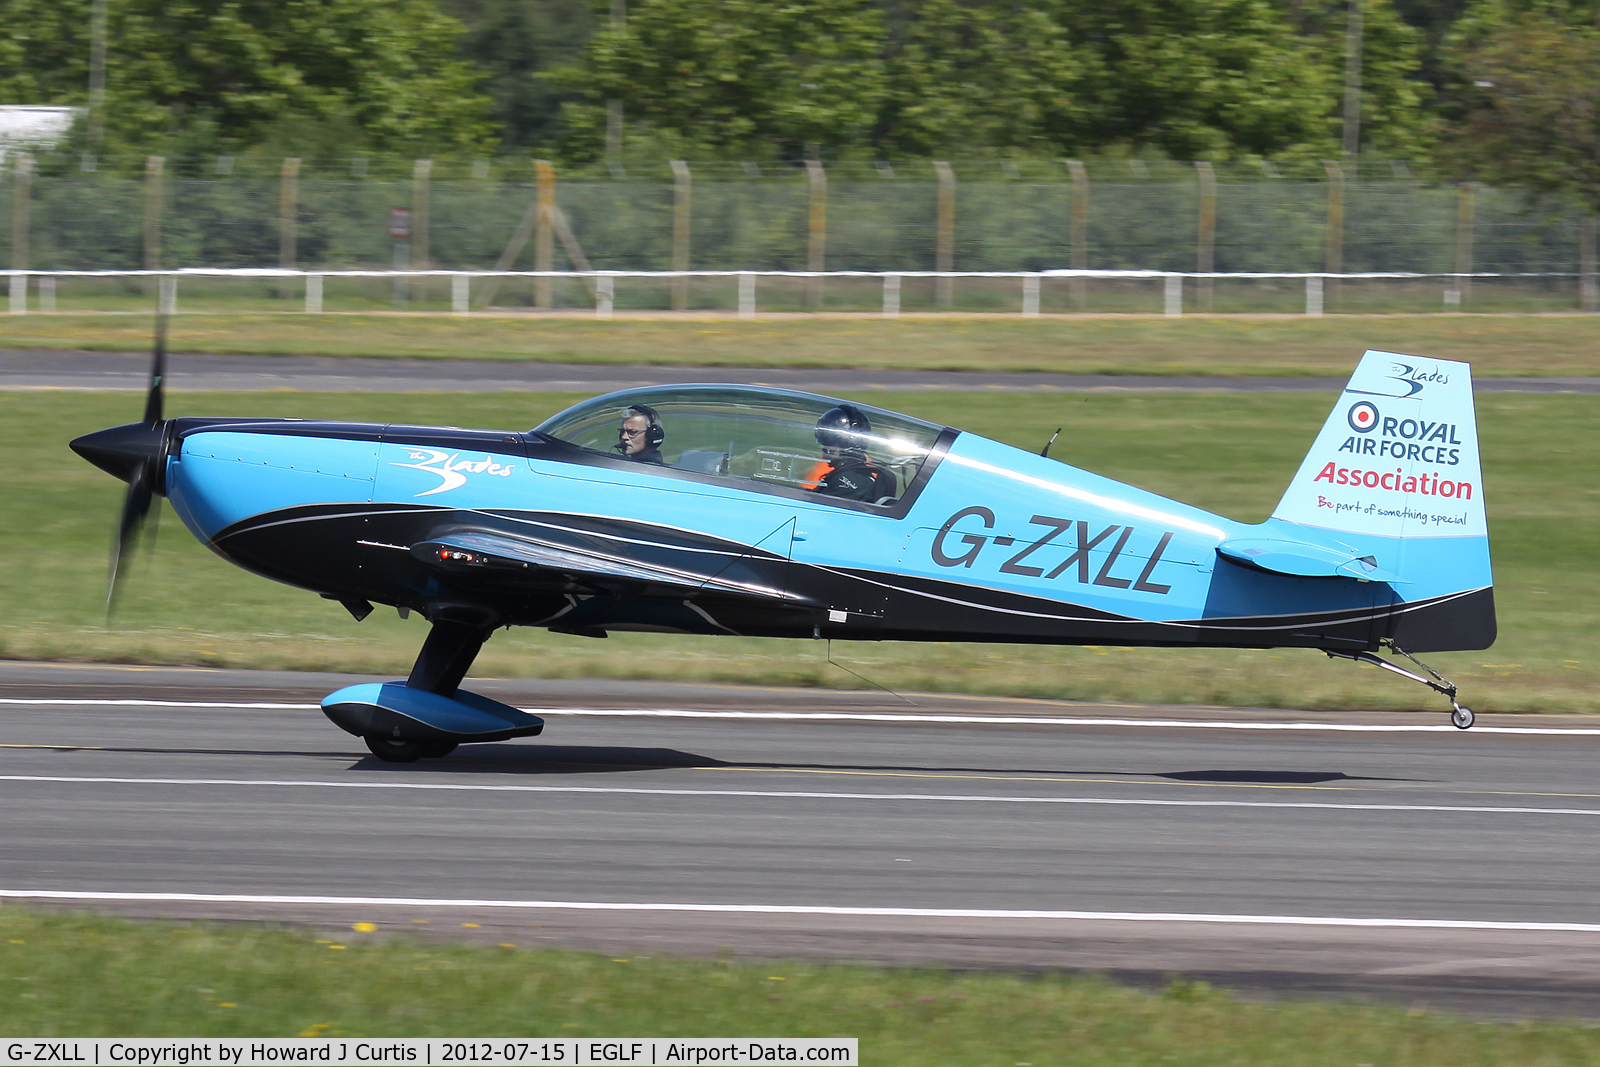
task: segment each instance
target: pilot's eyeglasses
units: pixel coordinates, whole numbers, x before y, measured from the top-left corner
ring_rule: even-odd
[[[623,427],[619,429],[619,436],[632,437],[638,437],[643,435],[647,432],[647,428],[631,429]]]

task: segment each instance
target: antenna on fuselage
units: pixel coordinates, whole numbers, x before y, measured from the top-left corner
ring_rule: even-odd
[[[1048,454],[1051,447],[1061,432],[1062,428],[1058,427],[1042,449],[1039,455],[1043,458],[1048,458]]]
[[[832,655],[832,637],[827,639],[827,663],[844,671],[905,703],[914,707],[920,706],[914,701],[900,693],[890,689],[867,677],[846,665],[835,660]]]

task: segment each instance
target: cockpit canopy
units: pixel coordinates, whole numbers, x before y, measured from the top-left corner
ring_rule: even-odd
[[[863,446],[868,459],[893,474],[893,491],[870,503],[891,504],[907,491],[944,427],[879,408],[800,392],[740,385],[676,385],[627,390],[598,397],[570,408],[537,427],[537,432],[592,452],[618,457],[624,453],[619,432],[626,417],[640,407],[654,411],[660,419],[660,463],[669,468],[799,490],[815,490],[831,466],[817,432],[819,420],[844,403],[867,418],[871,429],[850,434],[850,442]],[[824,441],[836,440],[825,431]]]

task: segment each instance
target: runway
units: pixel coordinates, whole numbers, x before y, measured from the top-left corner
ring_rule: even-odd
[[[1445,716],[1119,707],[961,697],[920,698],[914,707],[874,694],[608,682],[475,682],[468,685],[547,715],[542,738],[463,748],[449,758],[410,765],[381,764],[314,710],[315,698],[351,678],[251,672],[0,664],[0,787],[6,832],[0,858],[0,897],[137,915],[264,919],[347,929],[354,922],[528,946],[555,945],[611,952],[792,957],[1011,969],[1091,969],[1150,984],[1180,972],[1255,993],[1363,994],[1476,1012],[1600,1015],[1600,854],[1591,846],[1600,828],[1600,725],[1590,719],[1485,715],[1470,733],[1444,727]]]
[[[181,391],[255,391],[268,390],[402,392],[488,392],[512,390],[598,393],[650,385],[706,381],[766,385],[825,393],[861,391],[1261,392],[1338,391],[1345,378],[1306,378],[1103,375],[961,371],[862,370],[848,368],[706,367],[569,364],[528,361],[435,360],[285,356],[204,355],[176,353],[170,357],[168,388]],[[148,385],[149,354],[0,349],[0,390],[144,390]],[[1476,378],[1473,388],[1479,392],[1600,393],[1600,378],[1580,377]]]

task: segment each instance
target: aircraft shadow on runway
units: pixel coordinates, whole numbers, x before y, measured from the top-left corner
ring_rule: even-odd
[[[1135,780],[1153,778],[1192,783],[1309,785],[1343,781],[1396,782],[1416,779],[1353,775],[1338,771],[1247,769],[1221,769],[1170,771],[1139,771],[1068,768],[967,767],[890,764],[866,764],[747,761],[729,761],[668,748],[640,748],[620,746],[477,745],[446,758],[410,764],[386,763],[370,757],[360,760],[351,769],[366,771],[422,771],[458,774],[507,773],[536,774],[584,774],[690,768],[745,769],[761,771],[812,771],[926,775],[974,775],[1004,777],[1090,777]]]
[[[1031,768],[741,761],[729,761],[672,749],[616,746],[484,745],[463,749],[449,757],[410,764],[384,762],[372,757],[363,757],[350,766],[351,770],[397,772],[419,771],[458,774],[588,774],[694,768],[739,770],[921,775],[964,775],[1023,778],[1036,777],[1101,778],[1134,780],[1151,778],[1194,783],[1311,785],[1342,781],[1415,782],[1421,779],[1352,775],[1337,771],[1246,769],[1219,769],[1172,771],[1135,771],[1088,768]],[[64,752],[89,751],[118,754],[295,757],[341,760],[349,758],[349,752],[329,751],[201,748],[186,747],[34,745]]]

